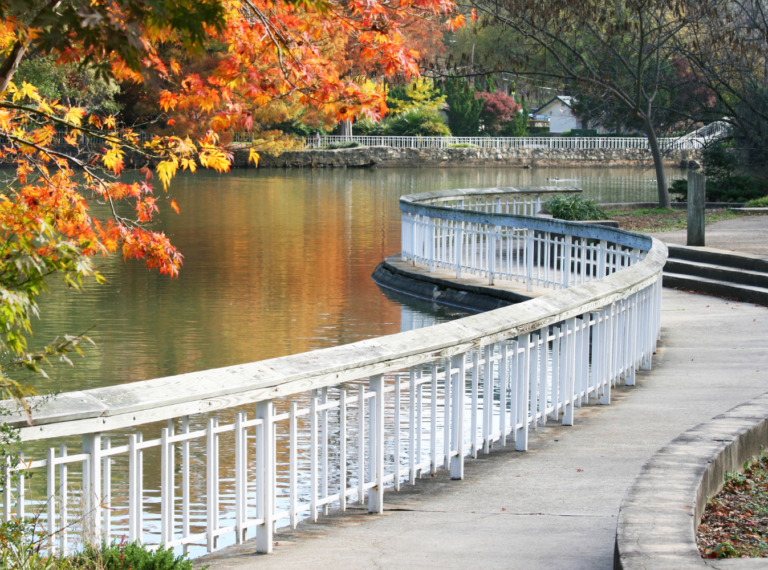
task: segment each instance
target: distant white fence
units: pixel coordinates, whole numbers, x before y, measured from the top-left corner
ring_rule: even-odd
[[[310,137],[305,140],[307,148],[322,148],[331,145],[353,142],[363,146],[386,146],[398,148],[449,148],[464,145],[475,147],[493,149],[583,149],[588,150],[607,149],[630,149],[645,150],[649,149],[647,138],[643,137],[455,137],[406,137],[384,136],[334,136]],[[661,148],[667,150],[677,149],[692,150],[704,148],[704,138],[663,138],[659,140]]]
[[[265,361],[63,394],[49,400],[33,399],[35,425],[27,425],[23,412],[4,417],[19,429],[23,454],[17,467],[8,459],[3,468],[2,517],[24,519],[37,512],[51,552],[66,553],[86,541],[120,539],[211,551],[254,535],[258,552],[271,552],[277,521],[294,526],[303,516],[315,520],[332,506],[345,510],[350,502],[367,503],[370,513],[383,512],[386,488],[394,488],[445,468],[454,479],[462,479],[465,459],[513,440],[517,450],[527,450],[529,431],[554,420],[572,426],[577,408],[595,399],[609,405],[612,387],[621,381],[633,385],[636,369],[650,367],[660,328],[661,274],[668,253],[660,241],[620,230],[500,212],[499,203],[514,204],[515,188],[424,193],[401,198],[404,258],[424,267],[446,269],[550,287],[555,291],[530,301],[432,327]]]
[[[337,144],[350,143],[357,143],[361,146],[387,146],[397,148],[448,148],[466,145],[473,147],[493,149],[553,149],[618,150],[625,149],[648,150],[648,140],[644,137],[453,137],[389,136],[357,136],[328,135],[324,136],[311,136],[304,139],[304,148],[322,148]],[[723,137],[729,132],[730,126],[719,120],[680,137],[663,137],[659,139],[661,148],[665,150],[695,150],[704,148],[709,142]],[[250,144],[261,135],[244,132],[233,132],[232,139],[233,144]],[[103,140],[80,134],[79,144],[85,147],[103,144]],[[65,133],[64,129],[59,129],[54,140],[55,144],[65,144],[63,137]],[[148,139],[146,132],[138,130],[137,134],[141,143]]]

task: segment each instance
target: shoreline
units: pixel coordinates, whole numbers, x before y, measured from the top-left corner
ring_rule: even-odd
[[[359,147],[344,149],[312,149],[284,152],[277,156],[261,155],[258,168],[396,168],[400,167],[435,168],[499,167],[516,168],[554,167],[585,168],[648,167],[653,164],[649,151],[636,149],[561,149],[539,148],[511,149],[481,148],[399,148],[378,146],[374,147]],[[677,150],[668,152],[665,158],[665,167],[686,167],[689,162],[701,160],[700,150]],[[253,168],[253,164],[248,164],[248,149],[243,148],[234,150],[233,168]]]

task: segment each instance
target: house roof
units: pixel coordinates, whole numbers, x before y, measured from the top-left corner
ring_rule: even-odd
[[[573,106],[573,96],[557,96],[552,99],[537,109],[536,111],[537,115],[541,110],[545,108],[552,103],[556,101],[559,101],[567,106],[567,107],[572,108]]]

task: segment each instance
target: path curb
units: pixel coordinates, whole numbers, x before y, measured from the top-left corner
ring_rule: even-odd
[[[740,471],[745,463],[760,453],[768,444],[768,392],[683,433],[655,454],[644,466],[627,491],[620,509],[616,534],[614,564],[614,570],[684,570],[698,568],[768,568],[768,559],[750,560],[706,560],[701,558],[696,543],[695,533],[708,500],[722,489],[726,471]]]

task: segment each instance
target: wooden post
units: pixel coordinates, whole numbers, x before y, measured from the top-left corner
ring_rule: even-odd
[[[695,171],[688,169],[688,176],[687,231],[687,246],[705,246],[705,196],[706,180],[705,176]]]

